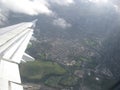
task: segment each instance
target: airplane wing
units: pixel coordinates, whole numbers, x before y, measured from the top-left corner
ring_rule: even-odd
[[[31,61],[29,60],[33,61],[35,59],[33,58],[28,55],[24,53],[26,48],[33,33],[33,27],[35,26],[35,22],[25,22],[23,23],[22,23],[10,26],[4,28],[0,28],[0,90],[23,90],[23,88],[21,84],[20,74],[19,72],[19,68],[18,64],[24,59],[26,61]]]

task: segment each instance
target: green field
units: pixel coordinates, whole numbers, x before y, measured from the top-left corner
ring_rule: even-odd
[[[63,67],[56,63],[48,61],[36,61],[32,62],[22,63],[20,66],[21,75],[23,79],[23,81],[28,81],[26,80],[31,81],[38,82],[45,78],[46,78],[52,75],[62,75],[68,72],[63,68]]]
[[[65,88],[72,86],[73,86],[73,87],[77,85],[78,81],[78,78],[75,76],[71,74],[70,73],[69,71],[62,66],[54,62],[50,61],[36,61],[32,62],[22,63],[20,66],[20,70],[22,78],[22,81],[25,82],[38,83],[42,83],[50,87],[51,87],[55,88],[60,89],[64,87],[67,87]]]

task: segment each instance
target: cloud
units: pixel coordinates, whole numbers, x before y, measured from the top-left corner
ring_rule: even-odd
[[[108,3],[108,0],[87,0],[90,2],[98,4]]]
[[[20,13],[33,16],[33,15],[44,14],[49,15],[53,13],[49,8],[49,4],[44,0],[0,0],[0,25],[4,24],[5,21],[6,23],[8,16],[9,18],[9,12]]]
[[[115,8],[116,12],[120,13],[120,1],[118,0],[111,0],[114,8]]]
[[[44,14],[49,15],[53,13],[52,10],[48,9],[50,8],[50,6],[49,2],[58,3],[56,4],[63,5],[68,5],[74,2],[73,0],[0,0],[0,9],[1,7],[1,6],[13,12],[17,13],[21,13],[25,14],[32,15]]]
[[[72,25],[64,20],[63,18],[57,18],[59,19],[55,19],[53,22],[53,25],[58,26],[64,29],[67,28],[71,27]]]
[[[29,15],[34,15],[43,14],[47,14],[48,15],[52,13],[52,12],[49,8],[48,9],[49,5],[45,0],[0,0],[0,5],[1,5],[5,8],[13,12],[17,13],[21,13]]]
[[[55,3],[62,6],[69,6],[71,4],[75,3],[74,0],[47,0],[53,3]]]
[[[7,11],[0,8],[0,25],[4,25],[7,20],[8,14],[8,12],[5,12]]]
[[[113,5],[116,11],[116,12],[120,12],[120,7],[117,5]]]
[[[0,23],[8,19],[6,18],[9,16],[9,12],[19,13],[34,16],[32,15],[36,15],[43,14],[48,15],[56,17],[55,14],[50,8],[51,4],[50,6],[50,2],[55,3],[59,5],[65,5],[67,6],[75,2],[73,1],[75,0],[0,0]],[[6,11],[6,15],[5,13]]]
[[[107,5],[113,7],[117,13],[120,13],[120,0],[81,0],[84,2],[88,3],[92,3],[100,6],[105,5]]]

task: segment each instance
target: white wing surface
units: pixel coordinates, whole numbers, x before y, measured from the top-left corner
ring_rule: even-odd
[[[19,68],[18,64],[20,63],[22,59],[27,59],[24,61],[34,60],[34,58],[33,58],[28,55],[24,53],[26,48],[33,33],[33,28],[32,28],[35,24],[35,22],[26,22],[22,23],[10,26],[4,28],[0,28],[0,90],[23,90],[23,88],[21,84],[20,74],[19,72]]]

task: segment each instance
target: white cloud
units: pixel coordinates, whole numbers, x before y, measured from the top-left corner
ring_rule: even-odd
[[[0,0],[0,5],[1,5],[5,8],[13,12],[20,13],[22,13],[30,15],[46,14],[49,14],[53,12],[48,8],[49,6],[49,4],[44,0],[32,0],[34,1],[30,0]]]
[[[107,3],[108,3],[108,0],[87,0],[90,2],[98,4]]]
[[[112,2],[113,7],[115,8],[116,12],[120,13],[120,1],[118,0],[111,0]]]
[[[52,14],[52,11],[49,9],[49,5],[46,1],[42,0],[32,0],[34,1],[30,0],[0,0],[0,25],[4,24],[5,21],[7,21],[7,19],[9,16],[9,12],[22,13],[22,14],[31,15],[45,14],[48,15]]]
[[[116,5],[113,5],[116,11],[119,12],[120,12],[120,7]]]
[[[63,5],[61,6],[65,5],[63,6],[69,6],[71,4],[75,3],[74,0],[47,0],[53,3],[55,3],[59,5]]]
[[[0,8],[0,25],[4,25],[4,24],[7,20],[8,12],[5,12],[7,11]]]
[[[60,27],[64,29],[67,28],[71,27],[72,25],[64,20],[63,18],[60,18],[56,19],[53,21],[53,25],[59,26]]]
[[[6,17],[9,16],[9,12],[20,13],[28,15],[33,15],[31,16],[36,15],[42,14],[49,15],[56,17],[52,10],[51,11],[49,2],[55,3],[59,5],[64,5],[68,6],[70,4],[74,3],[74,0],[0,0],[0,11],[1,9],[0,14],[0,22],[4,21],[8,18]],[[5,11],[6,13],[6,14],[4,13]]]
[[[81,0],[84,2],[89,3],[90,2],[95,4],[98,5],[102,6],[103,5],[108,5],[112,7],[116,10],[117,13],[120,13],[120,0]]]
[[[46,14],[48,15],[52,14],[52,10],[49,9],[50,5],[49,2],[53,2],[58,4],[61,5],[68,5],[74,2],[73,0],[0,0],[0,9],[1,7],[1,6],[13,12],[18,13],[22,13],[30,15]]]

